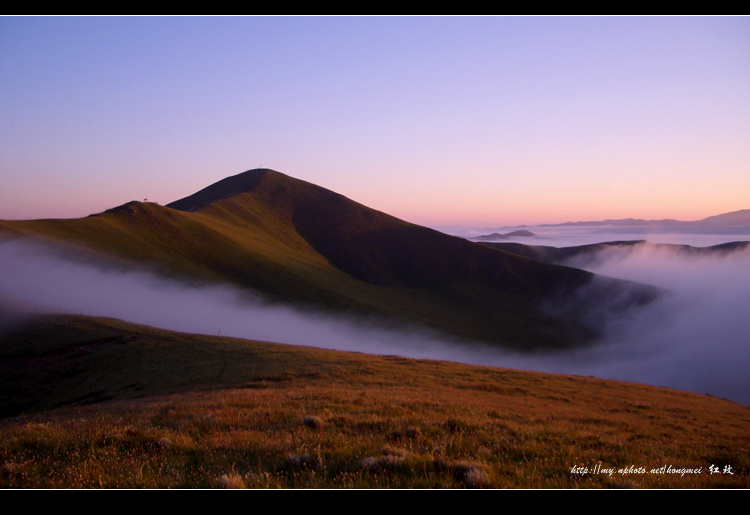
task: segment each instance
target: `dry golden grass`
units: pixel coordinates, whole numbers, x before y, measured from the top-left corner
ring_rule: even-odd
[[[118,399],[85,406],[70,406],[7,418],[0,422],[0,486],[7,488],[742,488],[750,487],[750,408],[731,401],[648,386],[588,378],[517,371],[442,362],[309,349],[220,338],[205,338],[202,343],[220,362],[222,352],[234,359],[230,382],[218,385],[194,380],[173,394],[151,390],[148,397]],[[190,348],[180,335],[153,330],[147,335],[152,345],[161,338],[162,374],[174,373],[168,364],[170,354],[184,354]],[[677,474],[667,469],[700,469],[700,473]],[[615,469],[612,474],[594,472],[596,466]],[[574,466],[589,469],[587,474],[573,473]],[[243,344],[249,360],[242,363]]]

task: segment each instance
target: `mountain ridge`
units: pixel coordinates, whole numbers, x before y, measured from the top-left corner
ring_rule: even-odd
[[[750,226],[750,209],[744,209],[711,216],[699,220],[687,221],[672,219],[663,219],[659,220],[651,219],[636,219],[632,218],[618,219],[610,219],[598,221],[588,221],[566,222],[558,224],[543,224],[538,226],[543,227],[587,226],[609,225],[618,226],[653,226],[694,227],[706,225],[729,225]]]
[[[601,227],[626,229],[631,228],[648,228],[689,230],[693,232],[703,229],[707,230],[711,229],[724,228],[730,234],[740,231],[750,231],[750,209],[743,209],[709,216],[699,220],[687,221],[672,219],[639,219],[633,218],[575,221],[570,221],[559,223],[535,224],[525,224],[482,229],[486,232],[495,231],[505,231],[513,229],[584,227],[596,228]],[[478,237],[470,237],[474,239]]]
[[[586,300],[566,314],[544,310],[551,298],[563,306],[580,288],[590,285],[595,276],[589,272],[529,259],[410,223],[358,203],[328,189],[267,169],[256,169],[231,176],[166,206],[133,201],[81,220],[0,221],[0,232],[13,237],[27,236],[65,243],[68,247],[91,249],[99,256],[146,265],[176,277],[231,284],[258,291],[272,300],[302,306],[377,316],[425,326],[464,339],[486,341],[513,348],[562,347],[590,342],[598,332],[580,319]],[[636,306],[655,298],[657,291],[645,286],[597,277],[601,289],[594,302],[601,302],[607,291],[627,291],[628,303]]]
[[[408,286],[424,285],[435,279],[435,275],[450,268],[456,269],[464,278],[492,283],[499,287],[517,289],[522,287],[514,270],[498,277],[506,262],[495,259],[497,267],[491,276],[472,277],[471,270],[459,263],[442,261],[440,256],[433,256],[429,261],[424,259],[424,249],[440,245],[448,246],[463,259],[467,249],[497,259],[497,254],[488,253],[462,239],[404,221],[366,206],[325,188],[267,169],[258,169],[241,173],[218,182],[190,196],[168,204],[170,208],[225,217],[227,210],[236,214],[243,209],[233,200],[239,198],[241,203],[252,202],[264,205],[283,219],[291,222],[296,230],[308,243],[337,267],[357,278],[370,283],[384,285],[403,283]],[[529,266],[528,262],[511,259],[512,264],[518,267]],[[570,271],[570,275],[579,275],[578,271]]]

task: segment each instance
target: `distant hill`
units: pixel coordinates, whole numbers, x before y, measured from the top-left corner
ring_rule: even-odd
[[[594,259],[598,253],[607,249],[615,249],[626,250],[639,247],[657,250],[667,250],[676,254],[698,256],[723,255],[729,253],[743,250],[750,246],[750,242],[746,241],[731,242],[707,247],[699,247],[677,244],[656,244],[641,240],[615,241],[559,248],[547,246],[535,246],[509,242],[487,242],[485,245],[521,256],[553,264],[565,264],[575,259],[578,266],[583,266],[587,258]]]
[[[487,241],[502,240],[514,238],[519,237],[532,237],[536,235],[532,232],[527,230],[522,229],[503,234],[496,232],[491,234],[478,236],[470,239],[477,241]]]
[[[10,237],[33,237],[61,243],[80,254],[85,248],[110,261],[147,265],[175,277],[234,284],[264,293],[270,300],[385,318],[396,322],[423,325],[463,339],[480,340],[514,348],[564,347],[589,341],[597,332],[570,313],[584,311],[586,302],[600,302],[608,296],[606,289],[628,291],[633,305],[650,300],[657,293],[653,289],[604,278],[598,299],[580,299],[568,315],[552,315],[541,307],[552,298],[561,301],[591,281],[594,275],[580,270],[535,261],[409,223],[363,205],[324,188],[268,169],[255,169],[230,177],[166,206],[134,201],[83,219],[0,222],[0,233]]]
[[[694,221],[682,221],[671,219],[654,220],[634,219],[633,218],[597,221],[566,222],[559,224],[544,224],[539,227],[597,227],[601,226],[612,227],[642,227],[685,230],[708,229],[714,229],[718,227],[723,227],[730,230],[735,229],[750,229],[750,209],[746,209],[718,215]]]
[[[750,226],[750,209],[746,209],[708,217],[693,223],[697,224],[706,225],[744,226]]]

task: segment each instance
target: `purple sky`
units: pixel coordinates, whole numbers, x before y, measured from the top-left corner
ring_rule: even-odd
[[[0,218],[80,217],[144,197],[165,205],[225,177],[260,165],[327,187],[374,208],[423,225],[480,224],[491,226],[630,217],[697,219],[750,206],[750,17],[20,17],[4,16],[0,26]]]

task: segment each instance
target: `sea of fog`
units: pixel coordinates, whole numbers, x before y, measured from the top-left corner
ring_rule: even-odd
[[[373,319],[355,320],[269,304],[253,294],[221,286],[195,286],[167,280],[147,271],[126,271],[69,258],[54,249],[17,241],[0,241],[0,299],[31,311],[106,316],[168,329],[212,335],[220,335],[375,354],[392,354],[415,358],[447,360],[493,366],[573,374],[638,382],[721,397],[750,405],[750,249],[722,256],[686,258],[671,252],[634,247],[624,252],[606,251],[586,267],[595,273],[657,285],[672,292],[660,301],[627,316],[610,319],[604,338],[586,350],[527,355],[507,352],[476,344],[466,345],[417,328],[386,328]],[[643,239],[657,243],[674,243],[707,246],[729,241],[750,240],[750,235],[738,235],[607,233],[576,228],[531,228],[538,237],[509,240],[533,245],[570,246],[603,241]],[[472,237],[481,233],[453,234]]]
[[[624,241],[645,240],[651,243],[683,244],[699,247],[705,247],[733,241],[750,241],[750,230],[716,228],[712,233],[702,229],[695,229],[691,232],[676,230],[669,231],[662,229],[645,227],[585,226],[571,226],[529,226],[498,228],[482,228],[455,226],[451,227],[437,227],[436,229],[445,233],[469,239],[495,233],[505,234],[522,229],[531,232],[534,236],[523,236],[493,240],[500,242],[510,242],[541,246],[566,247],[591,244],[609,241]]]

